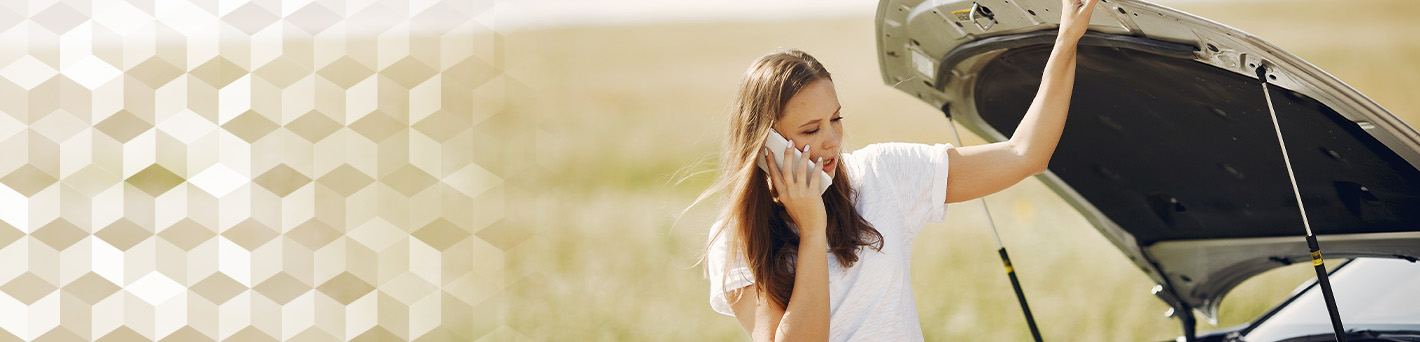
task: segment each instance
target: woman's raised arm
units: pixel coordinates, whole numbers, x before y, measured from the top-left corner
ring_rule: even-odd
[[[1059,141],[1066,119],[1074,84],[1076,64],[1076,45],[1087,29],[1097,0],[1062,0],[1061,21],[1061,27],[1050,56],[1046,63],[1040,88],[1012,137],[1006,141],[981,145],[960,147],[949,151],[949,176],[947,181],[946,202],[950,203],[970,200],[997,192],[1017,183],[1027,177],[1044,171]]]

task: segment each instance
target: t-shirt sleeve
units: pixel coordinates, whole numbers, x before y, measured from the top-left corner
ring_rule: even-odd
[[[874,193],[870,199],[862,197],[858,200],[892,201],[891,205],[900,208],[908,238],[915,236],[925,224],[945,221],[945,195],[949,166],[948,150],[955,148],[951,144],[882,143],[870,145],[852,153],[860,160],[863,174],[860,189],[871,187]]]
[[[736,256],[735,260],[727,265],[726,258],[729,248],[728,235],[733,233],[727,230],[716,234],[725,223],[718,221],[711,230],[710,238],[714,239],[711,244],[705,260],[707,278],[710,283],[710,305],[714,311],[721,314],[734,316],[724,292],[745,287],[754,283],[753,275],[741,256]]]

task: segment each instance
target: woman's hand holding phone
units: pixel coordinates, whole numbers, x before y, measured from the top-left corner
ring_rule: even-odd
[[[792,151],[795,158],[804,153],[793,148],[794,146],[781,135],[777,131],[771,130],[763,145],[773,153],[771,158],[777,162],[781,160],[789,160],[781,156],[786,156],[789,154],[778,154],[782,151]],[[825,193],[827,189],[832,183],[832,177],[826,172],[819,171],[820,180],[819,187],[820,194]],[[769,169],[766,162],[766,158],[762,158],[757,161],[758,166],[768,173]],[[781,163],[778,167],[784,167]]]
[[[822,157],[815,161],[809,160],[808,148],[796,159],[791,142],[784,152],[777,156],[782,156],[782,163],[767,162],[771,185],[791,218],[798,227],[801,236],[808,234],[825,234],[826,224],[826,212],[820,189],[821,178],[816,174],[822,172]],[[776,155],[766,146],[761,157],[766,159]]]

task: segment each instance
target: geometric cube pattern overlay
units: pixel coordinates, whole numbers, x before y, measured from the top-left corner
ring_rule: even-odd
[[[489,156],[489,122],[501,112],[498,94],[513,80],[502,74],[498,35],[486,18],[493,4],[484,0],[392,1],[33,0],[0,2],[0,133],[0,325],[0,341],[462,341],[519,336],[495,319],[503,308],[503,251],[522,241],[499,226],[505,202],[503,155]]]

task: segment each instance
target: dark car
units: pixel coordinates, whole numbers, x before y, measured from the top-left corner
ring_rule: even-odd
[[[1183,327],[1183,340],[1310,341],[1314,334],[1332,339],[1326,307],[1311,300],[1314,290],[1306,290],[1251,325],[1200,335],[1193,331],[1196,314],[1215,322],[1220,299],[1239,283],[1273,268],[1314,261],[1304,237],[1313,231],[1327,259],[1372,258],[1400,260],[1393,270],[1369,267],[1370,261],[1359,260],[1336,271],[1335,292],[1347,330],[1359,337],[1380,335],[1376,340],[1413,340],[1420,327],[1415,301],[1420,294],[1414,262],[1420,257],[1420,133],[1368,98],[1320,69],[1254,36],[1212,21],[1145,1],[1107,0],[1098,4],[1088,33],[1079,41],[1076,89],[1090,89],[1073,95],[1069,121],[1042,181],[1068,202],[1157,284],[1156,296],[1170,306]],[[879,60],[885,83],[927,102],[988,141],[1002,141],[1011,135],[1034,97],[1058,26],[1058,0],[931,1],[921,0],[884,0],[879,5],[876,22]],[[1404,289],[1411,310],[1369,312],[1359,301],[1378,286],[1389,290]],[[1319,311],[1323,319],[1293,313]]]

